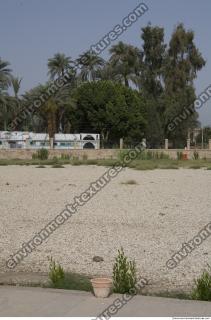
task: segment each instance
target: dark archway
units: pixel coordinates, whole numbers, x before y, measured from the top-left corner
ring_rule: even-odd
[[[95,149],[95,147],[93,143],[89,142],[88,142],[84,144],[83,149]]]

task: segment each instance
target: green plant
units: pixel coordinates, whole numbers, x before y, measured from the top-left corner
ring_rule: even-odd
[[[118,158],[121,162],[124,161],[126,155],[128,155],[129,150],[125,149],[126,150],[121,150],[118,154]]]
[[[37,153],[38,152],[32,154],[32,160],[34,160],[38,159],[38,157]]]
[[[65,275],[64,271],[60,264],[57,264],[53,259],[52,256],[50,260],[49,271],[49,277],[51,281],[52,285],[56,287],[60,282],[61,281],[64,279]]]
[[[51,287],[59,289],[73,290],[88,291],[92,291],[92,286],[89,277],[79,274],[71,272],[65,272],[64,274],[64,278],[61,279],[57,281],[54,285],[51,282],[50,287]],[[46,285],[49,286],[49,284]]]
[[[68,154],[61,154],[61,160],[70,160],[71,158],[72,157]]]
[[[122,247],[119,251],[118,249],[118,255],[115,260],[115,263],[113,267],[113,278],[114,292],[123,294],[125,293],[129,293],[130,289],[134,289],[137,283],[136,270],[136,268],[135,261],[128,261],[128,259],[125,255]]]
[[[179,151],[177,153],[177,160],[182,160],[183,158],[183,153]]]
[[[59,162],[59,161],[58,157],[54,156],[52,159],[52,160],[54,164],[58,164]]]
[[[51,287],[61,289],[77,290],[86,291],[91,291],[92,289],[91,283],[89,278],[87,276],[75,273],[69,272],[65,272],[61,265],[56,263],[51,256],[50,260],[49,271],[49,276],[50,282],[49,282],[44,286],[47,287]]]
[[[193,299],[196,300],[211,301],[211,269],[210,265],[208,265],[208,269],[203,271],[201,277],[195,280],[195,288],[193,289],[192,296]]]
[[[49,151],[46,149],[41,149],[36,152],[37,153],[32,154],[32,159],[35,160],[37,159],[42,160],[47,160],[49,156]]]
[[[195,150],[194,149],[193,158],[194,160],[198,160],[199,158],[199,153]]]

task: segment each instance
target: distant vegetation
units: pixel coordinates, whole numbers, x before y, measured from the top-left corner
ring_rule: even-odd
[[[114,146],[119,144],[119,139],[124,138],[125,144],[129,147],[140,141],[144,136],[152,147],[159,147],[164,138],[168,138],[177,147],[184,146],[188,130],[198,125],[198,115],[196,111],[180,123],[174,131],[170,132],[167,125],[175,116],[181,113],[184,107],[190,106],[196,98],[194,83],[198,72],[205,66],[205,61],[195,44],[193,31],[187,29],[181,24],[176,26],[168,43],[164,41],[165,33],[163,27],[148,25],[141,30],[141,47],[136,47],[126,43],[120,42],[112,46],[109,51],[110,56],[107,61],[90,51],[83,53],[75,60],[59,52],[47,61],[49,82],[38,85],[20,96],[20,91],[22,79],[18,77],[13,77],[9,62],[0,57],[0,130],[8,130],[13,121],[13,130],[24,130],[38,132],[48,132],[51,138],[57,132],[69,133],[80,132],[99,132],[101,136],[103,146]],[[29,109],[37,98],[46,96],[51,82],[62,78],[67,72],[70,76],[68,81],[59,89],[52,92],[48,99],[44,99],[40,106],[31,112]],[[25,115],[20,122],[14,122],[23,112]],[[211,130],[207,129],[205,133],[205,138],[210,137]]]

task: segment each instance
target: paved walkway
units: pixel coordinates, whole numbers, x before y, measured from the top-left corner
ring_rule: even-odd
[[[97,299],[90,293],[78,291],[57,290],[53,289],[32,288],[0,286],[0,316],[86,316],[95,317],[103,312],[106,308],[112,304],[114,300],[121,297],[121,295],[113,295],[106,299]],[[186,316],[211,316],[211,302],[205,302],[181,300],[166,298],[140,296],[136,296],[121,308],[115,316]]]

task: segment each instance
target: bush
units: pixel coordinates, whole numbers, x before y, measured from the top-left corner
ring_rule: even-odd
[[[204,270],[204,271],[201,276],[201,277],[194,281],[196,286],[193,290],[192,294],[192,298],[195,300],[211,301],[211,268],[208,264],[208,270]]]
[[[70,160],[71,158],[72,157],[68,154],[61,154],[61,160]]]
[[[56,263],[51,257],[50,263],[49,270],[50,268],[49,273],[49,277],[52,283],[52,285],[56,287],[60,282],[60,281],[64,279],[64,275],[65,277],[64,271],[60,264],[56,264]]]
[[[121,150],[118,155],[118,159],[122,162],[124,161],[126,155],[128,155],[129,150],[125,149],[126,150]]]
[[[49,275],[50,283],[45,284],[45,287],[48,287],[60,289],[78,290],[85,291],[91,291],[92,289],[91,283],[89,278],[87,276],[75,273],[69,272],[65,272],[61,266],[60,264],[56,264],[56,263],[51,257],[50,262],[49,271]]]
[[[118,252],[118,256],[116,257],[115,262],[113,269],[113,278],[114,292],[123,294],[125,293],[129,293],[130,289],[134,289],[137,283],[136,270],[136,268],[135,261],[128,261],[128,259],[125,255],[122,247]]]
[[[199,158],[199,153],[195,150],[193,154],[193,158],[194,160],[198,160]]]
[[[35,153],[32,155],[32,159],[35,160],[37,159],[42,160],[47,160],[49,156],[49,151],[46,149],[41,149],[39,150]]]
[[[182,160],[183,158],[183,153],[178,151],[177,154],[177,160]]]

